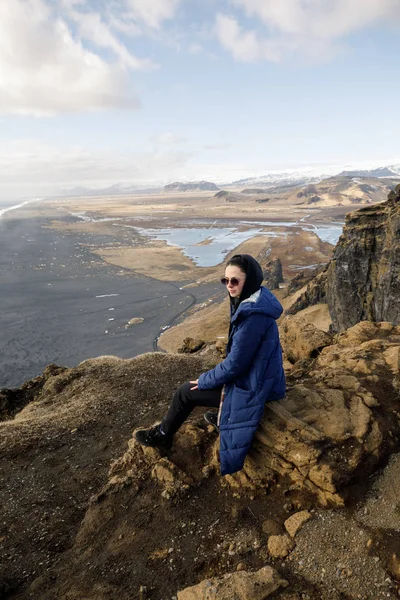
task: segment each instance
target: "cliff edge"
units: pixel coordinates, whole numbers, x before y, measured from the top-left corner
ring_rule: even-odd
[[[400,184],[390,193],[386,202],[347,214],[343,233],[335,248],[333,257],[324,271],[308,285],[307,289],[288,312],[293,314],[306,307],[319,302],[327,302],[334,331],[342,331],[364,320],[377,321],[388,321],[396,324],[400,324]]]

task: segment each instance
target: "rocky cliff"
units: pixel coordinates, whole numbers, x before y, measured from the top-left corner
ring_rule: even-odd
[[[398,563],[395,549],[390,545],[391,531],[400,530],[398,507],[400,460],[393,461],[391,473],[378,485],[387,486],[389,478],[394,499],[380,509],[374,493],[357,502],[358,518],[352,511],[341,514],[317,506],[341,507],[362,497],[378,465],[399,448],[400,433],[399,378],[400,329],[388,323],[361,323],[334,340],[302,325],[293,317],[281,339],[293,352],[286,400],[269,404],[242,473],[222,479],[218,473],[218,438],[197,411],[177,435],[173,449],[166,454],[139,446],[130,435],[135,427],[151,424],[162,416],[175,387],[210,367],[202,357],[152,353],[129,360],[106,357],[90,360],[72,369],[52,367],[23,390],[2,391],[6,419],[0,425],[0,444],[2,495],[0,506],[0,597],[81,600],[147,599],[160,600],[178,595],[179,600],[250,598],[262,600],[272,593],[281,600],[395,599]],[[345,553],[339,549],[347,542],[352,549]]]
[[[390,193],[386,202],[359,210],[347,215],[343,233],[335,249],[333,257],[323,272],[310,282],[305,292],[288,311],[291,315],[310,305],[327,301],[334,331],[342,331],[363,320],[380,321],[388,321],[396,324],[400,323],[400,184],[395,191]]]
[[[347,216],[343,233],[335,249],[334,255],[327,269],[327,279],[326,294],[333,325],[338,330],[344,330],[362,320],[389,321],[396,324],[400,323],[400,184],[395,191],[390,193],[387,201],[376,206],[364,208]]]
[[[279,289],[279,284],[284,282],[282,264],[279,258],[276,258],[266,263],[265,267],[263,270],[263,276],[265,284],[270,290],[274,290]]]

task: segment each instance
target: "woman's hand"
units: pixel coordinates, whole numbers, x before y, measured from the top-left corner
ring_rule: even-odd
[[[190,388],[190,391],[197,390],[198,388],[198,379],[194,380],[196,381],[190,381],[191,384],[193,384],[193,387]]]

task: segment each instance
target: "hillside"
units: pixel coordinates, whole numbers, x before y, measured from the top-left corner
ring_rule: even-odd
[[[216,191],[220,189],[213,183],[206,181],[201,181],[199,182],[187,182],[189,183],[176,182],[166,185],[163,188],[165,192],[177,192],[200,191]]]
[[[357,207],[358,205],[371,204],[382,201],[394,186],[397,181],[388,179],[382,179],[371,177],[362,178],[347,176],[339,176],[329,178],[317,183],[309,185],[296,192],[289,196],[289,201],[296,205],[329,207],[334,206]]]
[[[245,204],[253,203],[268,202],[268,209],[272,210],[278,206],[286,209],[321,210],[342,207],[344,212],[365,205],[373,204],[383,201],[391,190],[399,183],[399,176],[385,177],[360,175],[359,177],[343,174],[326,178],[321,180],[297,181],[286,183],[282,180],[278,185],[274,184],[268,185],[264,182],[260,182],[264,187],[251,187],[241,188],[243,182],[239,182],[222,190],[214,197],[227,201]]]
[[[222,586],[218,578],[229,573],[229,592],[220,598],[231,599],[239,588],[234,573],[242,573],[251,589],[279,589],[279,600],[325,600],[397,598],[396,581],[400,576],[394,533],[400,530],[398,510],[400,460],[395,453],[381,477],[369,479],[381,462],[399,448],[400,426],[394,355],[400,348],[400,328],[366,323],[351,330],[334,344],[329,336],[317,344],[328,344],[316,360],[300,360],[288,381],[287,399],[269,404],[253,448],[241,473],[220,479],[218,471],[216,434],[206,428],[200,409],[178,435],[172,451],[165,456],[154,450],[141,447],[130,437],[133,429],[161,417],[173,389],[181,382],[196,376],[208,366],[204,358],[153,353],[128,360],[105,357],[86,361],[75,369],[48,368],[43,377],[14,392],[3,391],[1,398],[9,406],[36,387],[24,409],[0,424],[2,500],[0,507],[1,543],[0,597],[81,600],[129,600],[133,597],[160,600],[178,595],[179,600],[203,598],[201,585],[197,592],[183,589],[209,579]],[[296,345],[287,337],[290,347],[307,358],[298,336]],[[307,332],[309,350],[314,334]]]

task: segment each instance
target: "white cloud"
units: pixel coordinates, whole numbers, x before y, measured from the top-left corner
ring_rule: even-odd
[[[243,31],[236,19],[218,13],[216,21],[216,30],[217,36],[222,46],[227,50],[231,52],[235,59],[245,62],[255,62],[263,59],[277,62],[282,55],[270,40],[264,40],[259,38],[254,31]]]
[[[225,142],[218,142],[210,144],[205,145],[204,148],[206,150],[224,150],[232,147],[232,143],[227,141]]]
[[[156,144],[163,145],[176,145],[184,143],[186,141],[184,137],[177,135],[174,134],[170,132],[165,132],[155,136],[154,140]]]
[[[137,19],[148,26],[158,29],[163,21],[172,18],[181,0],[127,0],[127,5],[131,12],[132,17]]]
[[[198,43],[191,43],[189,46],[188,50],[190,54],[197,55],[198,55],[204,52],[204,50],[203,46]]]
[[[81,38],[90,41],[100,48],[109,48],[119,59],[121,65],[129,69],[140,70],[152,69],[155,65],[150,59],[140,59],[127,50],[126,46],[113,34],[110,27],[104,21],[101,14],[92,12],[90,13],[70,10],[67,16],[77,24],[79,32]],[[121,22],[116,23],[114,18],[114,25],[121,29]],[[132,25],[128,21],[129,30],[132,30]]]
[[[400,15],[400,6],[398,0],[281,0],[277,2],[273,0],[232,0],[234,4],[243,8],[249,16],[254,16],[261,19],[266,25],[279,31],[288,34],[309,35],[320,38],[337,38],[370,26],[380,21],[389,20]]]
[[[15,0],[0,3],[0,112],[20,114],[48,115],[53,113],[96,109],[115,106],[138,107],[137,99],[125,93],[127,81],[122,67],[107,64],[101,57],[83,47],[82,43],[74,39],[65,21],[59,18],[54,18],[50,10],[43,0]]]
[[[221,45],[231,52],[237,60],[256,62],[262,60],[281,61],[301,55],[316,61],[326,60],[342,49],[344,38],[350,34],[381,23],[389,23],[400,17],[400,4],[398,0],[230,0],[233,5],[244,10],[247,16],[256,19],[261,26],[261,30],[243,30],[237,19],[221,14],[216,15],[216,33]]]
[[[156,65],[148,58],[135,56],[119,38],[118,33],[131,38],[159,28],[164,20],[172,18],[180,0],[121,0],[109,3],[104,0],[94,3],[83,0],[4,0],[0,3],[0,113],[5,113],[42,116],[63,112],[87,111],[113,107],[137,108],[140,102],[131,92],[130,71],[152,69]],[[106,51],[103,57],[101,50]]]
[[[79,147],[59,147],[46,145],[37,140],[23,139],[0,147],[0,198],[42,195],[54,195],[60,193],[61,189],[80,185],[100,187],[121,182],[139,184],[154,183],[156,173],[157,182],[168,179],[172,174],[180,178],[185,174],[188,161],[194,156],[193,152],[173,150],[146,152],[137,152],[133,151],[120,153],[106,149],[95,151]]]

